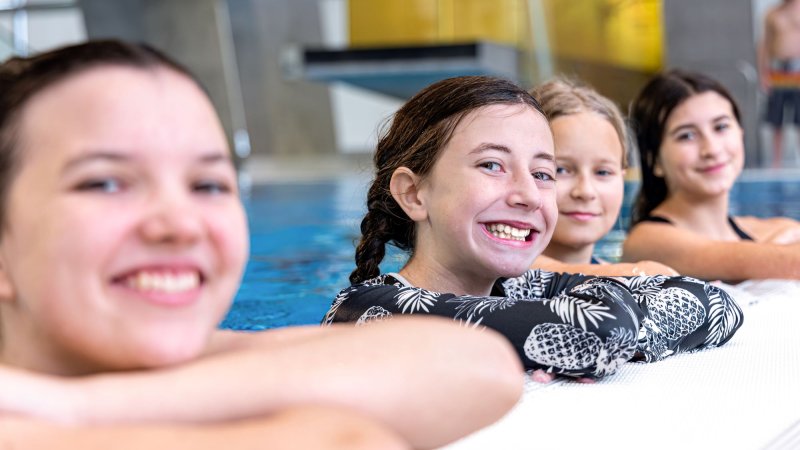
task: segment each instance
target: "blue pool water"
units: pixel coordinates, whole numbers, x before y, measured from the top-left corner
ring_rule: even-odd
[[[353,253],[359,234],[358,228],[364,211],[365,193],[369,180],[365,178],[351,178],[337,181],[306,184],[274,184],[255,186],[245,201],[251,227],[251,258],[245,274],[243,285],[230,312],[221,325],[226,328],[257,330],[289,325],[317,324],[327,310],[335,294],[348,284],[348,277],[354,266]],[[732,194],[732,210],[735,215],[774,216],[779,215],[800,219],[800,181],[762,178],[738,183]],[[599,254],[613,260],[618,257],[620,244],[627,226],[631,203],[637,187],[634,182],[626,185],[626,200],[618,225],[597,248]],[[398,270],[404,260],[402,253],[396,251],[388,253],[383,270]]]

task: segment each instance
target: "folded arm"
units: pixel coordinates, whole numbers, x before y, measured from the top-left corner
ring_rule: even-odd
[[[480,326],[496,330],[506,337],[516,350],[520,360],[527,369],[542,369],[555,373],[579,377],[585,376],[600,377],[611,374],[623,363],[633,356],[639,323],[636,314],[630,306],[634,303],[629,291],[617,282],[607,279],[563,275],[539,271],[530,271],[520,277],[506,280],[502,286],[505,296],[484,297],[464,296],[429,291],[419,288],[400,284],[369,281],[342,291],[327,318],[335,322],[354,322],[358,325],[410,314],[437,315],[454,319],[467,326]]]
[[[706,280],[739,281],[749,279],[766,279],[771,278],[800,279],[800,243],[788,244],[780,244],[746,241],[714,241],[689,231],[668,224],[652,223],[640,223],[632,229],[623,245],[623,261],[630,261],[648,259],[658,261],[670,266],[682,274]]]
[[[347,411],[320,407],[303,407],[290,409],[268,417],[216,424],[194,425],[136,425],[94,427],[82,426],[64,426],[36,420],[17,418],[0,418],[0,448],[12,450],[36,448],[42,450],[80,449],[85,450],[164,448],[194,450],[229,448],[244,449],[289,449],[306,448],[334,450],[339,449],[405,449],[410,447],[394,434],[373,421]]]
[[[495,421],[516,403],[522,388],[521,368],[508,344],[494,333],[460,328],[441,320],[411,319],[362,328],[342,327],[288,329],[269,337],[269,333],[225,338],[223,344],[217,344],[216,353],[191,363],[165,369],[100,375],[69,379],[39,376],[8,369],[0,371],[0,411],[25,414],[68,423],[91,424],[210,422],[243,419],[274,413],[290,407],[313,404],[347,408],[386,425],[414,447],[440,446]],[[237,347],[241,350],[224,351],[219,347]],[[251,344],[242,344],[248,337],[256,340]],[[475,391],[483,392],[481,396],[469,395]]]
[[[675,270],[663,264],[653,261],[646,260],[637,262],[619,263],[597,264],[579,264],[565,263],[555,259],[541,255],[532,264],[532,269],[540,269],[553,272],[576,273],[599,276],[626,276],[657,275],[666,275],[673,276],[678,274]]]

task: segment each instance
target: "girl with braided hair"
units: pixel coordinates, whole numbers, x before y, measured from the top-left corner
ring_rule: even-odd
[[[356,268],[350,278],[352,285],[339,293],[322,323],[349,322],[365,325],[407,314],[424,314],[450,317],[466,325],[493,328],[511,341],[526,368],[578,377],[601,377],[613,373],[630,358],[654,361],[680,351],[720,345],[727,341],[741,324],[741,310],[724,291],[697,280],[675,277],[608,278],[528,270],[533,261],[549,243],[556,222],[556,170],[552,132],[538,102],[527,92],[508,81],[492,77],[470,76],[442,80],[422,90],[397,111],[388,130],[380,139],[374,156],[375,178],[367,194],[367,212],[361,224],[362,237],[356,252]],[[379,264],[389,243],[409,252],[409,260],[399,272],[380,274]]]

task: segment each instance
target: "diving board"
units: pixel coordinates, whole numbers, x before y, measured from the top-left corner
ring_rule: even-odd
[[[520,59],[518,49],[512,46],[483,41],[478,42],[438,45],[329,49],[302,49],[301,67],[292,69],[306,80],[325,82],[343,82],[401,99],[407,99],[427,85],[445,78],[464,75],[491,75],[518,81]]]

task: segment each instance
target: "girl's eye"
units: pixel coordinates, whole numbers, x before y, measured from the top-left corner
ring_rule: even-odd
[[[499,163],[492,161],[487,161],[479,164],[479,167],[484,168],[492,172],[499,172],[502,168],[502,167]]]
[[[550,173],[542,171],[532,172],[533,177],[538,181],[547,181],[545,182],[555,181],[555,179]]]
[[[676,138],[679,141],[689,141],[694,139],[695,137],[695,133],[693,132],[684,132],[677,135]]]
[[[729,128],[731,126],[727,123],[719,123],[715,126],[715,130],[718,131],[723,131]]]
[[[232,191],[231,186],[224,182],[220,182],[209,180],[205,180],[195,183],[193,187],[193,191],[206,194],[217,195],[230,193]]]
[[[569,173],[568,169],[564,167],[558,166],[556,169],[556,175],[564,175]]]
[[[90,179],[79,183],[76,189],[80,191],[95,191],[105,193],[117,193],[123,190],[123,184],[120,180],[113,178],[100,178],[96,179]]]
[[[596,171],[596,175],[603,177],[605,177],[610,176],[614,174],[614,172],[606,169],[599,169]]]

